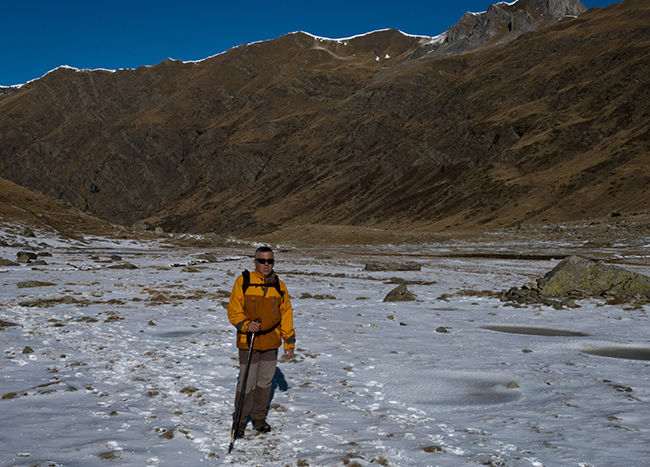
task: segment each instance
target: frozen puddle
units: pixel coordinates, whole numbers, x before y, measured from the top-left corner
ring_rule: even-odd
[[[599,347],[584,349],[581,351],[588,354],[607,357],[634,360],[650,360],[650,348],[619,346],[613,346],[609,347]]]
[[[482,328],[494,331],[508,333],[541,336],[575,337],[586,337],[591,335],[583,332],[550,328],[536,327],[505,325],[489,325],[487,326],[482,326]]]

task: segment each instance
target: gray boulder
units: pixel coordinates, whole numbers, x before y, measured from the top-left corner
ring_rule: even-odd
[[[20,235],[27,237],[36,237],[35,232],[34,234],[33,230],[29,227],[24,226],[20,231]]]
[[[153,226],[147,222],[142,220],[136,222],[132,225],[132,229],[136,231],[148,231],[152,230]]]
[[[600,263],[577,256],[570,256],[561,261],[556,267],[545,276],[546,283],[542,289],[540,295],[545,297],[556,298],[569,296],[575,290],[585,291],[588,295],[601,296],[605,294],[615,295],[621,297],[630,297],[639,296],[650,297],[650,277],[629,271],[619,266]]]
[[[384,299],[384,302],[414,301],[416,297],[410,292],[405,284],[402,284],[390,291]]]
[[[21,263],[25,264],[37,259],[37,254],[32,252],[20,251],[17,255],[17,259],[18,263]]]

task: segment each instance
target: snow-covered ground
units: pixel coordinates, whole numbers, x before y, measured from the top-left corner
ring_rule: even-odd
[[[253,247],[205,249],[173,248],[152,242],[94,240],[84,244],[35,239],[32,251],[50,251],[44,266],[0,267],[0,320],[18,325],[0,328],[0,466],[195,466],[200,465],[309,466],[644,466],[650,457],[650,394],[648,305],[607,305],[600,300],[580,301],[581,308],[560,310],[538,306],[515,308],[479,292],[498,291],[522,284],[551,270],[559,261],[440,257],[441,252],[453,253],[456,249],[438,245],[276,250],[276,270],[291,292],[298,342],[296,359],[279,363],[268,421],[275,429],[267,436],[248,431],[228,455],[237,367],[233,328],[228,322],[224,306],[237,274],[252,265]],[[364,272],[365,264],[389,260],[420,262],[421,271]],[[406,280],[417,301],[392,303],[382,301],[398,278]],[[592,355],[584,350],[606,347],[605,354],[627,349],[626,358]],[[14,260],[22,247],[0,247],[0,256]],[[213,253],[218,262],[201,262],[196,254]],[[110,269],[123,262],[133,263],[138,269]],[[484,251],[511,250],[504,244],[485,247]],[[650,275],[650,266],[635,265],[636,271]],[[18,287],[29,280],[43,283],[34,287]]]

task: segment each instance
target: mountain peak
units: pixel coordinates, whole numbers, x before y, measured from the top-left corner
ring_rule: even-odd
[[[490,5],[487,11],[479,13],[467,12],[461,19],[445,33],[445,41],[437,46],[430,47],[428,53],[450,55],[455,55],[470,51],[486,44],[498,44],[510,41],[522,34],[557,21],[568,16],[577,16],[586,11],[586,7],[579,0],[519,0],[513,3],[501,2]]]

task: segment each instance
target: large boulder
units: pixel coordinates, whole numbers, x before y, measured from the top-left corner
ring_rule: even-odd
[[[540,291],[540,296],[551,298],[561,298],[569,296],[573,291],[581,290],[590,295],[597,296],[608,294],[624,297],[644,296],[650,298],[650,277],[629,271],[621,267],[597,262],[577,256],[570,256],[561,261],[556,267],[545,276],[546,283]]]

